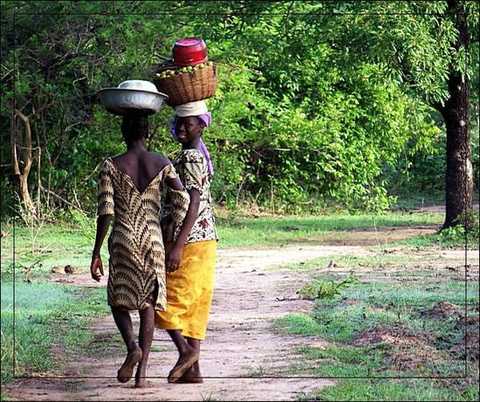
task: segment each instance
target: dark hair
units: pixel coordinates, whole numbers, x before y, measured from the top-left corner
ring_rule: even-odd
[[[143,115],[130,114],[123,117],[121,128],[122,133],[126,141],[128,142],[144,138],[148,138],[149,130],[149,125],[147,116]]]

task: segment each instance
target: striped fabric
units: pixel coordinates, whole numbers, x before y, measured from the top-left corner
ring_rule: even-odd
[[[114,215],[114,224],[108,240],[109,255],[108,300],[109,305],[130,310],[144,309],[149,301],[153,294],[156,309],[166,310],[165,263],[164,247],[159,218],[161,207],[161,197],[166,178],[173,178],[177,177],[174,167],[170,165],[165,166],[151,181],[143,192],[139,192],[130,176],[116,168],[109,157],[102,166],[99,179],[98,198],[98,216],[105,215]],[[188,194],[184,192],[178,192],[183,194],[183,199],[188,208]],[[175,215],[181,220],[183,214]],[[185,206],[180,210],[186,210]]]

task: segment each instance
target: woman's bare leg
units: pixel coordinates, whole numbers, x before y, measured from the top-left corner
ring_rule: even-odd
[[[180,355],[187,353],[191,350],[190,346],[179,330],[167,330],[167,331],[175,345]]]
[[[187,370],[183,376],[178,382],[185,383],[203,383],[203,378],[200,371],[199,361],[198,361],[188,370]],[[186,337],[188,344],[193,348],[200,354],[200,340],[192,338]]]
[[[118,371],[117,376],[118,381],[124,383],[128,381],[132,376],[134,367],[142,359],[142,352],[136,343],[134,338],[132,322],[129,312],[127,310],[111,307],[112,315],[126,345],[127,349],[127,356],[121,367]]]
[[[199,353],[200,353],[200,347],[201,341],[198,339],[191,338],[189,337],[185,337],[185,338],[190,346]]]
[[[169,378],[169,382],[176,382],[197,360],[198,362],[198,355],[199,351],[196,350],[195,347],[191,346],[183,336],[179,330],[167,330],[177,349],[179,353],[179,359],[170,373]]]
[[[140,319],[139,341],[139,345],[142,351],[142,357],[138,366],[135,378],[135,387],[142,388],[146,386],[145,380],[148,360],[154,332],[154,320],[155,312],[153,304],[148,304],[148,307],[139,311]]]

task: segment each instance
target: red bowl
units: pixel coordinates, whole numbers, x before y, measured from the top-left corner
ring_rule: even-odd
[[[175,65],[183,67],[196,65],[204,62],[208,60],[207,53],[207,48],[205,43],[201,38],[188,37],[190,38],[179,39],[175,44],[172,50],[173,58]]]

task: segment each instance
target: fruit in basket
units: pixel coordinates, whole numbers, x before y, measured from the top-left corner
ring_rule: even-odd
[[[208,98],[214,96],[217,84],[216,68],[213,62],[209,63],[200,63],[195,66],[191,66],[164,71],[157,74],[154,81],[159,91],[165,92],[169,97],[167,102],[170,106],[174,106],[194,101]]]
[[[213,66],[213,62],[209,62],[207,63],[203,63],[193,66],[183,67],[178,69],[172,70],[173,69],[164,70],[160,73],[156,73],[156,77],[160,79],[164,79],[172,77],[176,75],[179,75],[187,73],[193,73],[204,68]]]

